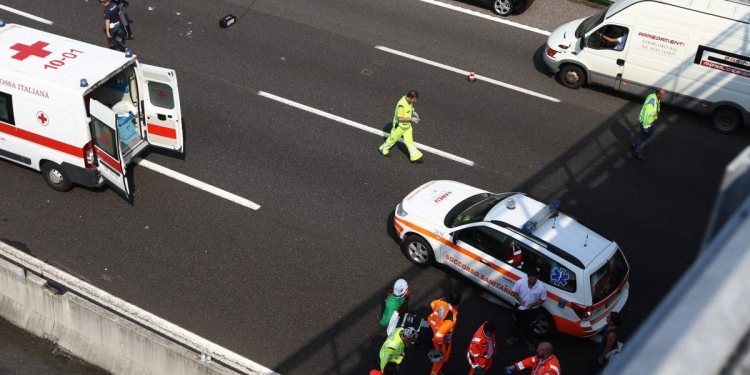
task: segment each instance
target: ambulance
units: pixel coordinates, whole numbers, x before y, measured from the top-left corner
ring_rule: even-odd
[[[183,132],[176,74],[172,70],[140,63],[129,50],[123,53],[19,25],[0,22],[0,158],[40,171],[49,186],[60,192],[69,191],[74,184],[90,187],[97,187],[107,183],[128,199],[132,196],[126,169],[150,145],[183,153]]]

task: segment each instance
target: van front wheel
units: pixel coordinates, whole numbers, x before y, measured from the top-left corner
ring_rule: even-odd
[[[53,162],[47,161],[42,166],[42,174],[45,181],[52,189],[61,192],[68,192],[72,187],[72,183],[65,170],[59,165]]]
[[[561,69],[559,78],[562,84],[566,87],[573,89],[578,89],[584,84],[585,80],[585,74],[583,70],[579,67],[575,65],[566,65]]]
[[[714,112],[711,117],[714,129],[723,134],[731,134],[738,130],[742,121],[742,117],[736,109],[727,107],[723,107]]]

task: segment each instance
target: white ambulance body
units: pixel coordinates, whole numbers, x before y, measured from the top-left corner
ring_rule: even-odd
[[[67,191],[75,184],[92,187],[108,183],[129,199],[132,193],[126,177],[127,165],[150,145],[183,152],[183,134],[179,98],[175,71],[139,63],[133,54],[115,51],[15,24],[4,24],[0,20],[0,157],[42,172],[44,179],[54,190]]]
[[[570,22],[553,31],[548,40],[544,61],[553,73],[560,72],[560,80],[566,87],[577,88],[586,83],[599,85],[644,98],[658,86],[668,92],[663,102],[710,116],[715,129],[724,133],[734,132],[744,124],[750,125],[750,0],[619,0],[596,15]],[[621,44],[607,42],[601,35],[612,37],[621,35],[623,31],[628,35]]]

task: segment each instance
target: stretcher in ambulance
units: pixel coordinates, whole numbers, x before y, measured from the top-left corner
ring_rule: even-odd
[[[0,159],[8,160],[41,172],[48,185],[58,191],[68,191],[75,184],[94,188],[107,183],[127,198],[132,197],[126,167],[150,145],[183,153],[183,134],[176,73],[172,70],[140,63],[130,51],[123,53],[15,24],[6,24],[0,20]]]

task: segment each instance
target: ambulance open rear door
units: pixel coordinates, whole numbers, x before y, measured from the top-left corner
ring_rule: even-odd
[[[123,158],[119,139],[116,115],[112,110],[94,99],[91,99],[89,108],[91,117],[91,130],[95,156],[97,160],[97,168],[108,184],[117,190],[129,200],[131,196],[126,176],[126,165]]]
[[[142,123],[146,128],[146,139],[148,143],[154,146],[183,152],[183,134],[180,103],[175,70],[139,63],[142,85],[140,103],[142,114]]]

